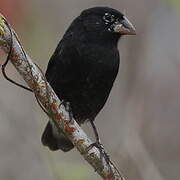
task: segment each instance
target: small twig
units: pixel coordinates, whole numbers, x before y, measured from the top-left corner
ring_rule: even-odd
[[[16,82],[7,76],[6,71],[6,67],[10,59],[12,51],[13,43],[13,37],[12,39],[13,34],[12,29],[11,30],[10,26],[7,21],[5,21],[6,25],[8,28],[10,32],[10,46],[7,58],[6,59],[6,60],[1,66],[2,73],[5,79],[19,87],[23,88],[24,89],[32,92],[32,90]],[[20,45],[21,45],[18,39],[17,37],[17,39],[18,41]],[[23,48],[22,49],[23,51]]]
[[[35,64],[34,64],[30,58],[23,49],[17,36],[13,29],[10,26],[2,15],[0,15],[0,46],[4,51],[6,53],[10,54],[8,58],[23,78],[30,88],[30,90],[32,89],[40,105],[47,114],[52,120],[59,130],[63,131],[66,136],[70,139],[77,149],[82,155],[87,162],[91,165],[104,180],[124,180],[123,176],[119,172],[110,159],[109,160],[108,164],[104,156],[101,160],[100,152],[98,148],[94,147],[87,152],[88,147],[93,143],[87,136],[83,130],[78,125],[75,120],[71,124],[69,121],[69,115],[65,108],[60,101],[48,83],[41,69]]]
[[[12,53],[13,41],[13,33],[11,28],[8,22],[6,20],[5,22],[9,30],[10,34],[10,38],[11,42],[10,43],[10,47],[7,58],[6,59],[6,60],[1,66],[2,73],[5,79],[15,85],[28,91],[33,92],[31,89],[23,85],[18,83],[7,76],[6,71],[6,67],[10,59]],[[35,99],[36,97],[37,102],[43,111],[48,115],[50,114],[45,110],[45,109],[41,103],[38,99],[36,95],[36,93],[34,93],[35,95]],[[26,59],[27,59],[26,54],[16,34],[14,33],[15,36],[19,44],[20,45],[25,58]],[[47,85],[47,81],[45,77],[45,76],[42,71],[37,64],[36,65],[41,72],[44,76],[44,79],[46,82]]]

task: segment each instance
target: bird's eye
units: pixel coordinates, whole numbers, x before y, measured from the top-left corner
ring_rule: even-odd
[[[103,21],[104,19],[105,23],[109,23],[114,21],[114,15],[108,14],[110,13],[105,13],[104,17],[103,15]]]

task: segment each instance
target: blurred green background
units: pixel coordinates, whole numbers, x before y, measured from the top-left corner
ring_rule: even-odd
[[[106,105],[98,116],[96,122],[102,141],[117,166],[123,173],[128,180],[179,180],[180,164],[180,133],[179,129],[180,125],[180,84],[179,80],[180,74],[180,0],[96,0],[30,0],[0,0],[0,12],[4,14],[17,32],[24,47],[32,59],[45,71],[48,61],[54,50],[58,42],[73,19],[80,14],[83,9],[95,6],[109,6],[125,12],[127,16],[133,23],[138,31],[136,36],[127,36],[122,39],[119,45],[121,60],[120,72],[114,86],[109,99]],[[48,119],[38,106],[33,95],[5,81],[0,73],[0,180],[30,180],[34,179],[43,180],[98,180],[100,178],[79,154],[76,150],[66,153],[59,151],[55,152],[51,152],[46,148],[41,145],[40,138],[46,123]],[[21,83],[22,79],[10,63],[7,68],[9,76]],[[88,134],[94,138],[89,124],[82,126]],[[2,51],[0,51],[0,58],[1,62],[4,60]]]

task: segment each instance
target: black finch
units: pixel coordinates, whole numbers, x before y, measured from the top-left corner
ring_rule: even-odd
[[[105,104],[109,95],[118,72],[120,59],[117,44],[122,35],[131,35],[135,34],[135,29],[128,19],[120,12],[114,9],[106,7],[93,7],[95,8],[86,9],[74,20],[65,33],[62,39],[59,43],[49,62],[46,73],[46,78],[59,98],[70,105],[73,117],[77,122],[80,125],[86,121],[93,122],[95,118]],[[60,149],[66,152],[70,150],[74,147],[70,140],[63,133],[59,133],[54,125],[49,121],[42,136],[42,141],[43,145],[47,146],[52,150],[56,150]]]

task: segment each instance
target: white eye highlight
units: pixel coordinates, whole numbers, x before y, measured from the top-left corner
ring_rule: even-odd
[[[115,19],[114,15],[112,15],[109,13],[105,13],[104,17],[103,15],[103,20],[105,21],[105,25],[106,24],[113,22]]]

